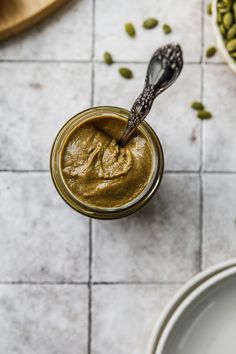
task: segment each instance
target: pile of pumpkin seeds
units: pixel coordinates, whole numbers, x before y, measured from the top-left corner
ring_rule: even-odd
[[[159,23],[158,19],[154,18],[155,17],[152,17],[145,19],[142,24],[142,27],[147,30],[150,30],[156,27]],[[136,34],[136,30],[134,26],[131,22],[128,22],[124,24],[124,29],[128,36],[132,38],[135,38]],[[129,79],[133,78],[133,73],[130,69],[125,67],[122,67],[118,69],[119,74],[125,79]],[[103,55],[103,59],[106,64],[109,65],[113,64],[113,59],[111,53],[110,53],[106,51]],[[167,35],[167,34],[171,34],[172,30],[171,26],[165,23],[164,23],[162,27],[163,32]]]
[[[217,22],[221,32],[225,45],[226,48],[232,58],[236,61],[236,0],[218,0],[217,5]]]

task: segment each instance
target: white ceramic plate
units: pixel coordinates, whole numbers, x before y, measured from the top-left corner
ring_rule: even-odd
[[[200,273],[195,276],[182,287],[171,300],[167,305],[161,315],[156,324],[154,328],[148,345],[147,354],[152,354],[156,353],[156,349],[158,345],[163,332],[167,324],[174,312],[178,307],[190,293],[200,285],[213,276],[221,272],[226,269],[236,266],[236,258],[221,263],[207,269]]]
[[[169,321],[163,333],[156,350],[156,354],[236,354],[236,267],[232,267],[215,275],[195,289],[179,306]]]

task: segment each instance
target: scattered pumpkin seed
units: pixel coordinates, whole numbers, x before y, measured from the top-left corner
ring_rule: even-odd
[[[113,63],[113,59],[110,53],[108,52],[104,52],[103,59],[104,57],[104,61],[107,65],[111,65]]]
[[[199,112],[198,110],[197,116],[198,118],[203,119],[208,119],[212,118],[212,113],[208,111],[204,110],[200,110]]]
[[[211,2],[207,4],[207,13],[208,15],[212,15],[212,3]]]
[[[193,109],[198,111],[203,110],[204,110],[204,105],[199,101],[193,101],[191,105],[191,109],[192,107]]]
[[[232,52],[236,51],[236,38],[229,40],[226,45],[226,47],[229,52]]]
[[[151,29],[156,27],[159,23],[159,21],[155,18],[147,18],[143,23],[143,28],[147,29]]]
[[[234,21],[233,14],[231,12],[227,12],[223,17],[223,23],[226,29],[229,29],[232,25]]]
[[[127,34],[131,37],[135,37],[136,33],[134,25],[131,23],[125,23],[124,27]]]
[[[227,33],[226,38],[229,40],[234,38],[235,36],[236,38],[236,23],[232,25],[229,29]]]
[[[216,53],[217,50],[216,47],[213,46],[209,47],[206,51],[206,57],[209,58],[213,57]]]
[[[122,77],[126,79],[130,79],[133,78],[133,74],[131,70],[125,67],[121,67],[120,69],[119,67],[119,72]]]
[[[163,24],[163,30],[165,34],[168,34],[172,32],[172,27],[171,29],[170,25],[166,24]]]

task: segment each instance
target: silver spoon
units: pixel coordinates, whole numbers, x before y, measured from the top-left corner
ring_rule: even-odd
[[[131,109],[130,114],[122,135],[118,142],[120,146],[124,146],[136,128],[146,117],[150,111],[153,103],[156,97],[174,83],[174,82],[178,77],[182,69],[183,65],[182,51],[180,45],[168,44],[158,49],[153,55],[148,65],[144,88],[142,92],[135,101]]]

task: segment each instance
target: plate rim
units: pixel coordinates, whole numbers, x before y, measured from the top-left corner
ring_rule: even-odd
[[[198,273],[185,283],[170,300],[164,308],[161,313],[153,328],[147,347],[146,354],[156,354],[157,346],[164,330],[173,314],[190,293],[196,289],[199,286],[215,275],[235,266],[236,266],[236,258],[231,258],[233,259],[226,260],[212,266]]]
[[[231,276],[236,274],[236,265],[234,266],[219,272],[211,277],[196,288],[184,299],[180,305],[173,314],[167,324],[162,334],[155,353],[158,354],[163,354],[164,347],[171,332],[175,326],[178,321],[180,317],[191,305],[195,300],[199,298],[203,293],[217,284],[219,284]]]

